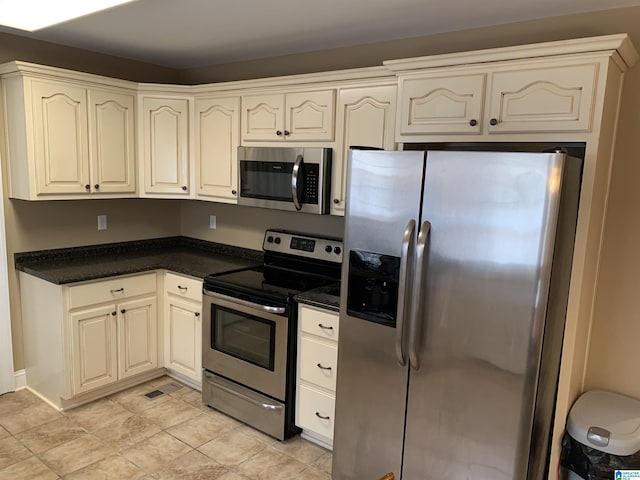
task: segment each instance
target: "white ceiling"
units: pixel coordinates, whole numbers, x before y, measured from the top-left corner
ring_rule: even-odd
[[[567,14],[640,5],[639,0],[355,0],[137,0],[130,3],[31,33],[0,27],[1,31],[175,68],[187,68],[397,39]]]

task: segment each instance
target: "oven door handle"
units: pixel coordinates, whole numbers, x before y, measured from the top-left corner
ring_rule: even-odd
[[[225,295],[219,294],[203,288],[203,293],[208,296],[226,301],[257,310],[277,314],[284,314],[286,310],[286,307],[279,307],[259,304],[236,298]]]
[[[215,385],[215,387],[220,389],[230,394],[268,410],[281,410],[283,407],[283,405],[273,404],[263,402],[250,397],[240,392],[234,390],[223,385],[218,382],[215,382],[215,376],[214,376],[205,370],[203,374],[206,379],[212,381]]]

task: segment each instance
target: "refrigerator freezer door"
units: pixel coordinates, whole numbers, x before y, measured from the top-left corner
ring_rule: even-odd
[[[422,292],[418,346],[419,370],[410,369],[404,460],[402,480],[440,480],[444,478],[483,480],[521,480],[525,478],[543,329],[544,324],[564,154],[550,154],[464,152],[429,152],[426,161],[422,219],[431,222],[429,254]]]
[[[402,250],[411,258],[413,249],[404,242],[408,229],[410,244],[415,244],[415,225],[419,216],[425,152],[352,151],[349,159],[345,230],[345,261],[343,265],[336,401],[332,479],[337,480],[376,479],[391,471],[399,477],[401,468],[408,372],[408,364],[401,367],[396,348],[397,331],[403,322],[392,313],[403,309],[405,298],[398,298],[402,289]],[[396,302],[395,308],[388,308],[387,302]],[[409,286],[404,284],[404,291],[410,291]],[[409,309],[405,308],[405,318]]]

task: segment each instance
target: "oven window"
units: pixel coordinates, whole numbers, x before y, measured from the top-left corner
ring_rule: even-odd
[[[211,342],[212,348],[237,358],[269,370],[274,371],[275,322],[221,307],[215,306],[212,310],[212,317]]]

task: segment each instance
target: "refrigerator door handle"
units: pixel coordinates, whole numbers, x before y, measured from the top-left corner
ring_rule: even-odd
[[[420,369],[420,364],[418,352],[421,334],[421,321],[420,314],[422,310],[423,298],[424,294],[423,289],[423,279],[425,274],[427,254],[430,235],[431,225],[429,221],[425,221],[423,224],[419,234],[416,249],[416,269],[413,286],[412,297],[414,300],[412,304],[411,318],[409,328],[409,359],[411,367],[416,370]]]
[[[410,265],[409,260],[413,255],[415,237],[416,221],[412,219],[408,223],[403,235],[399,276],[398,297],[398,301],[396,319],[396,328],[395,349],[397,360],[400,366],[406,366],[406,359],[404,349],[404,336],[405,314],[406,297],[411,289],[407,288],[408,278],[410,281]]]

